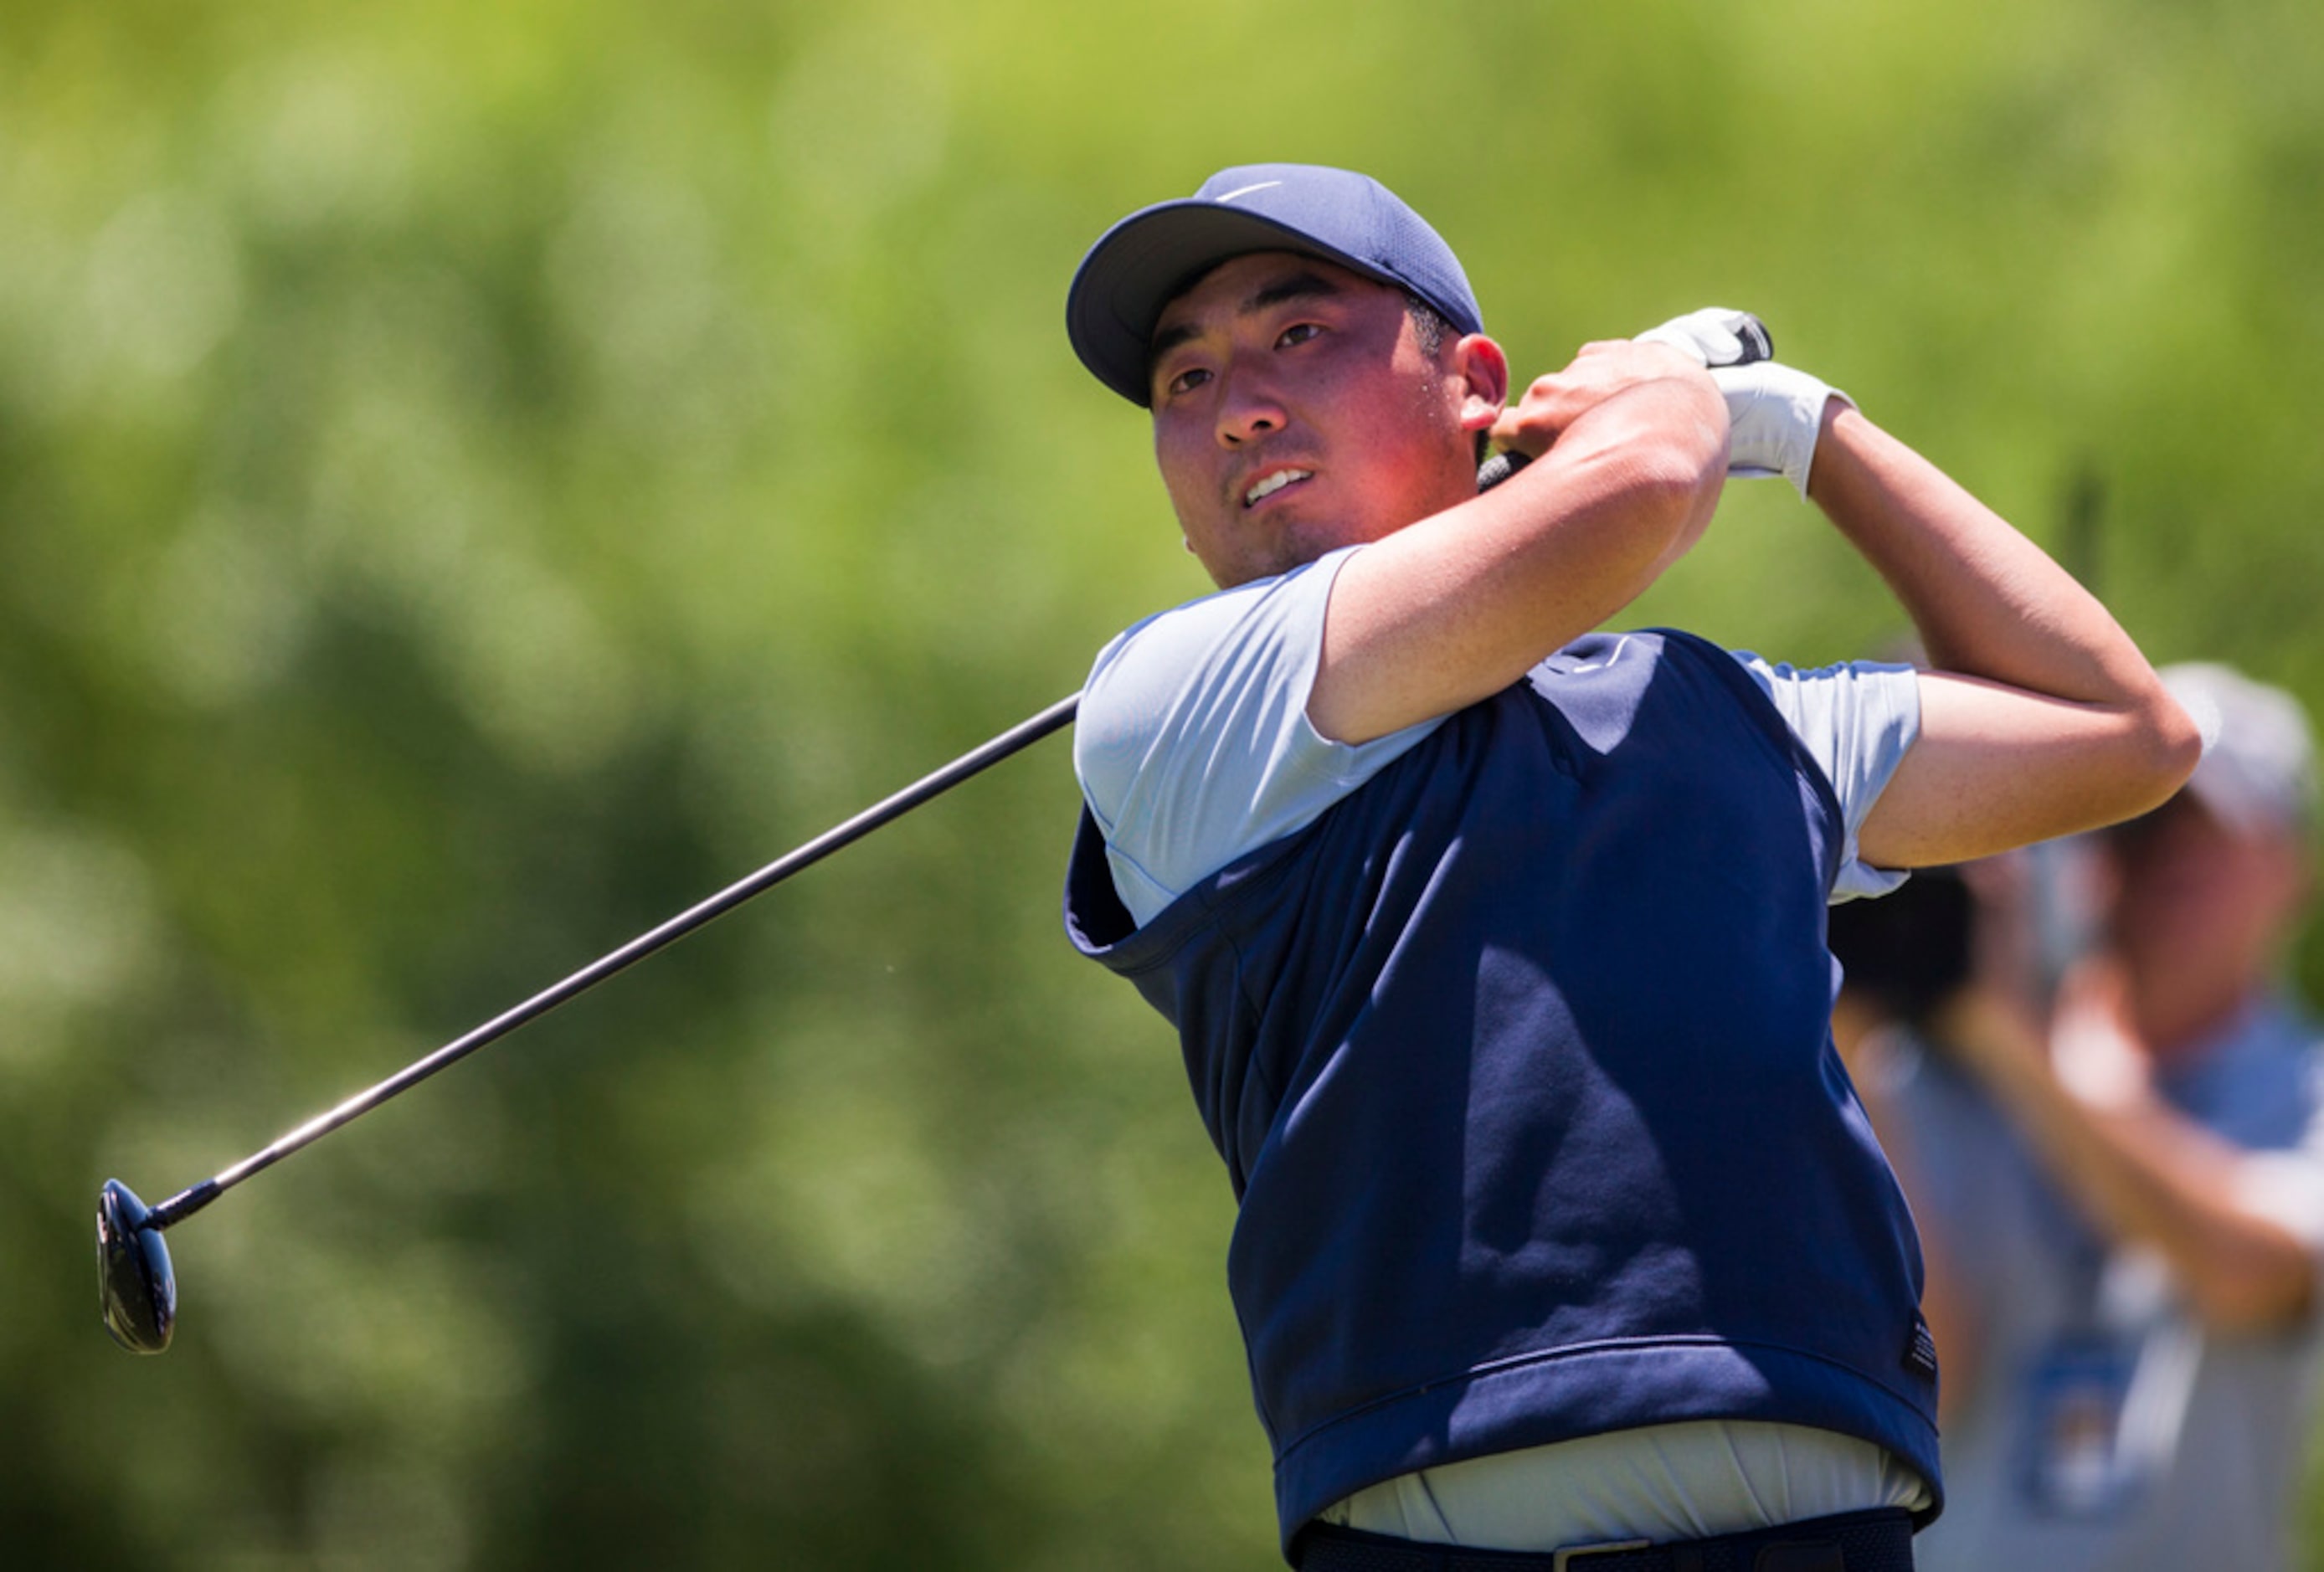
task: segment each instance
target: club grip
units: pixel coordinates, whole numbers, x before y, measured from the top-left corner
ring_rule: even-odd
[[[1477,476],[1478,490],[1481,492],[1491,489],[1508,479],[1531,461],[1529,455],[1513,450],[1497,453],[1487,458],[1479,469]]]
[[[1739,312],[1733,314],[1740,318],[1732,327],[1741,347],[1734,364],[1750,364],[1773,358],[1772,336],[1756,314]],[[1478,491],[1487,492],[1511,477],[1531,461],[1529,455],[1512,450],[1495,453],[1485,460],[1477,472]]]

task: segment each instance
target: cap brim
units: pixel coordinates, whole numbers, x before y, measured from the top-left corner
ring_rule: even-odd
[[[1281,250],[1313,255],[1398,288],[1405,287],[1385,272],[1267,217],[1205,200],[1190,198],[1157,204],[1122,219],[1093,245],[1075,275],[1066,301],[1068,337],[1080,359],[1102,383],[1140,407],[1149,406],[1148,349],[1156,324],[1167,303],[1218,263],[1255,252]]]

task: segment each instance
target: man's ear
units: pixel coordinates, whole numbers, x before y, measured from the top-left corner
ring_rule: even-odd
[[[1452,347],[1453,372],[1462,382],[1461,423],[1464,430],[1479,432],[1489,429],[1504,409],[1508,390],[1508,362],[1499,343],[1480,333],[1462,336]]]

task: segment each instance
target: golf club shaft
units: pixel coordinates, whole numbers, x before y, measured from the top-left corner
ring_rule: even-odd
[[[1081,695],[1076,693],[729,887],[276,1140],[267,1147],[154,1207],[140,1227],[164,1229],[201,1209],[230,1188],[474,1052],[526,1024],[700,927],[828,855],[1066,725],[1074,719]]]

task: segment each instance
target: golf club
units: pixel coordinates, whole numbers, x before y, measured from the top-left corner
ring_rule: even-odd
[[[1082,696],[1077,692],[788,853],[281,1136],[269,1145],[150,1209],[119,1180],[106,1180],[97,1200],[97,1238],[102,1319],[116,1343],[134,1353],[160,1353],[169,1347],[177,1316],[177,1286],[162,1233],[206,1207],[235,1185],[363,1115],[476,1050],[509,1034],[827,856],[1071,722]],[[1526,455],[1508,452],[1488,457],[1479,471],[1480,490],[1491,489],[1524,466]]]
[[[102,1319],[115,1341],[135,1353],[160,1353],[171,1341],[176,1317],[177,1283],[161,1232],[201,1210],[236,1184],[736,907],[786,878],[1068,724],[1081,698],[1077,693],[1047,709],[475,1028],[288,1133],[260,1151],[149,1209],[118,1180],[106,1181],[97,1208]]]

